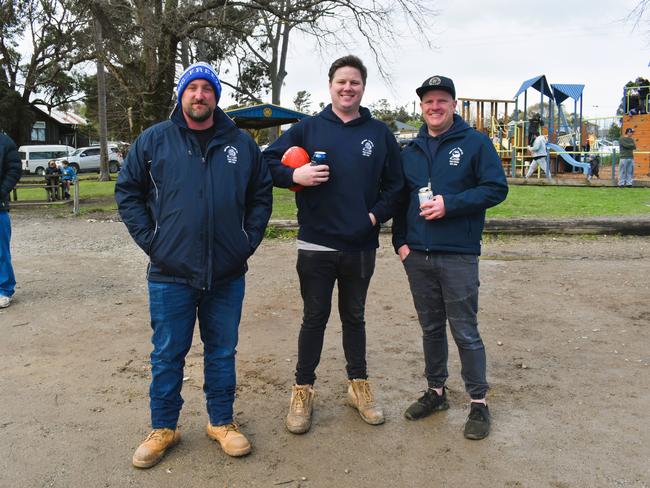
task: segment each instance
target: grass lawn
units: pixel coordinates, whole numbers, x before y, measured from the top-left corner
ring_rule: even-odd
[[[512,185],[507,200],[498,206],[488,211],[488,217],[533,217],[537,218],[552,217],[574,217],[640,215],[650,213],[650,188],[617,188],[527,186]],[[95,174],[81,175],[80,187],[80,205],[82,214],[94,212],[116,212],[116,205],[113,196],[115,181],[107,182],[97,182]],[[295,219],[296,215],[294,193],[286,189],[274,188],[274,205],[272,219]],[[36,188],[19,190],[19,200],[44,200],[46,191]]]
[[[639,215],[650,213],[650,188],[583,187],[571,187],[527,186],[511,185],[506,201],[488,211],[488,217],[533,217],[537,218],[552,217],[585,217]]]

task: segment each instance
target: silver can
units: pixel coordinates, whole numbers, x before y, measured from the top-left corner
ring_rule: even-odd
[[[433,200],[433,194],[432,190],[428,187],[423,187],[418,190],[418,195],[420,206],[421,207],[422,206],[424,202]]]

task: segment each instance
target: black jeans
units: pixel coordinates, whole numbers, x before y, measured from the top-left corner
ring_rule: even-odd
[[[335,281],[338,281],[338,305],[342,326],[342,339],[348,379],[367,378],[365,323],[364,314],[367,291],[375,265],[375,250],[356,252],[324,251],[314,251],[298,250],[297,269],[303,301],[303,319],[298,341],[298,360],[296,368],[296,384],[313,384],[316,378],[315,370],[319,363],[322,351],[324,334],[331,310],[332,295]]]
[[[446,322],[449,322],[451,333],[458,347],[461,363],[461,373],[468,394],[474,399],[484,398],[488,388],[486,377],[486,358],[484,346],[478,330],[477,312],[478,308],[479,272],[478,256],[474,255],[435,253],[428,253],[412,250],[403,263],[405,268],[422,331],[423,346],[425,361],[425,374],[429,387],[436,388],[444,386],[448,376],[447,364],[448,352]]]

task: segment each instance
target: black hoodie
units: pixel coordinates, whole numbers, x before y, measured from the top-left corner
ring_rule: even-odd
[[[293,126],[265,150],[263,155],[270,168],[275,186],[287,188],[293,185],[293,169],[285,166],[280,161],[285,151],[292,146],[302,146],[310,156],[316,151],[325,151],[330,172],[329,180],[321,185],[305,188],[296,193],[296,204],[298,209],[299,239],[342,251],[358,251],[378,248],[379,225],[373,226],[368,215],[371,211],[379,222],[385,222],[393,216],[397,196],[402,186],[399,147],[393,134],[383,122],[373,119],[368,109],[360,107],[360,117],[345,123],[336,115],[329,104],[322,112],[315,116],[306,118]]]

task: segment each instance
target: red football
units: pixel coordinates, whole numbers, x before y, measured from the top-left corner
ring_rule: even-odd
[[[298,168],[310,162],[310,158],[307,152],[301,147],[297,146],[293,146],[286,150],[281,160],[282,164],[292,168]],[[293,192],[299,191],[303,188],[301,185],[295,185],[289,188]]]

